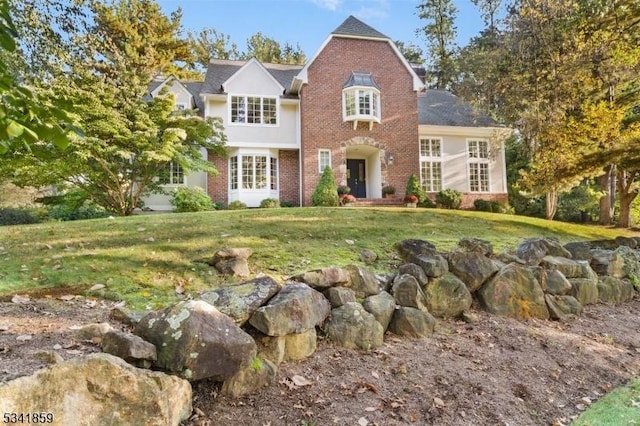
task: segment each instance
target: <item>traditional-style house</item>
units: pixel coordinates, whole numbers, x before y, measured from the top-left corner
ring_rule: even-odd
[[[265,64],[253,59],[246,61],[212,60],[197,94],[188,86],[174,80],[161,83],[177,96],[177,105],[198,107],[203,115],[221,117],[227,132],[228,158],[209,156],[220,174],[207,177],[206,188],[213,200],[227,203],[238,200],[255,207],[265,198],[273,198],[299,205],[307,205],[325,167],[332,168],[338,184],[347,184],[358,199],[381,199],[384,185],[393,185],[401,198],[410,174],[417,174],[431,198],[442,189],[452,188],[463,192],[463,206],[471,206],[476,198],[505,201],[507,197],[506,172],[503,141],[504,130],[460,101],[451,92],[426,89],[414,66],[408,63],[390,38],[351,16],[332,32],[319,49],[304,66]],[[187,176],[182,184],[202,186],[202,181]]]

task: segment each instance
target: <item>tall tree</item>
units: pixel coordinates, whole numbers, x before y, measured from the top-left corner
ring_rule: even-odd
[[[14,17],[25,17],[20,11],[18,2],[10,2],[6,0],[0,0],[0,155],[9,152],[13,149],[28,149],[40,139],[48,139],[59,149],[66,147],[71,136],[77,132],[76,121],[66,110],[67,101],[48,90],[43,90],[25,85],[29,61],[25,60],[26,38],[22,37],[19,31],[24,26],[15,24]],[[33,28],[47,28],[52,41],[59,40],[52,27],[44,24]],[[49,6],[51,2],[44,2],[40,5]]]
[[[242,55],[243,59],[249,59],[255,57],[258,61],[268,63],[291,64],[299,65],[303,64],[306,60],[305,54],[301,49],[299,45],[294,48],[287,43],[283,48],[278,41],[272,38],[264,36],[260,31],[250,37],[247,41],[247,51]]]
[[[196,34],[192,32],[189,33],[189,40],[193,54],[194,61],[205,69],[208,65],[210,59],[221,59],[234,60],[240,58],[240,53],[236,44],[232,42],[230,36],[211,28],[206,28]]]
[[[417,6],[419,18],[427,22],[425,26],[417,31],[425,37],[430,61],[428,67],[428,78],[432,87],[439,89],[447,89],[455,79],[457,74],[455,57],[457,48],[455,41],[457,33],[455,22],[457,10],[452,0],[424,0]]]
[[[394,42],[398,48],[401,53],[408,62],[418,64],[423,64],[425,61],[423,57],[424,53],[422,49],[418,46],[410,42],[405,42],[398,40]]]
[[[85,191],[90,198],[117,214],[127,215],[132,213],[145,193],[157,189],[156,180],[169,162],[179,164],[184,171],[201,170],[216,173],[215,167],[201,156],[200,149],[205,148],[223,156],[225,138],[220,120],[211,119],[205,120],[194,115],[184,115],[173,112],[174,100],[166,94],[147,101],[142,97],[148,92],[151,76],[183,57],[184,45],[176,36],[180,18],[175,14],[172,20],[163,15],[159,8],[146,0],[120,0],[111,5],[91,2],[91,25],[86,34],[73,38],[78,44],[64,54],[69,56],[64,67],[46,82],[53,93],[70,99],[71,112],[82,121],[83,133],[69,142],[68,149],[63,153],[53,149],[49,140],[40,140],[28,149],[13,147],[11,155],[1,159],[0,172],[13,175],[17,183],[27,185],[70,184]],[[167,32],[156,34],[149,29],[157,24]]]

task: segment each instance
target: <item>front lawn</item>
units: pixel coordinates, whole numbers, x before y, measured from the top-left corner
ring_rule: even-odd
[[[265,273],[281,280],[293,274],[307,270],[332,265],[341,266],[360,262],[359,253],[366,248],[378,253],[379,260],[371,267],[378,271],[387,271],[399,263],[393,244],[407,238],[418,238],[430,241],[443,251],[450,250],[461,237],[477,237],[493,242],[495,252],[513,247],[525,237],[552,236],[563,242],[634,235],[630,231],[549,221],[525,217],[473,212],[431,209],[375,208],[284,208],[195,213],[146,215],[72,222],[52,222],[33,225],[0,227],[0,297],[25,292],[47,293],[84,292],[96,284],[104,284],[106,288],[86,294],[127,301],[132,306],[157,308],[175,300],[175,288],[180,285],[188,294],[227,284],[234,280],[220,276],[205,262],[218,249],[224,247],[250,247],[254,252],[249,264],[253,273]]]

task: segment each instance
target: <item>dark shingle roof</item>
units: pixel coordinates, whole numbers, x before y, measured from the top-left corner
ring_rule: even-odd
[[[195,107],[198,109],[199,115],[203,116],[204,112],[204,105],[203,101],[200,96],[201,90],[203,83],[201,82],[183,82],[182,84],[186,87],[193,97],[195,103]]]
[[[224,93],[222,85],[242,67],[248,62],[246,61],[218,60],[212,60],[209,64],[202,88],[200,93],[215,94]],[[295,65],[288,65],[261,63],[266,69],[275,79],[282,86],[288,91],[294,78],[300,71],[302,66]]]
[[[332,34],[339,35],[343,35],[365,37],[379,38],[384,39],[388,39],[390,38],[383,34],[366,24],[359,20],[353,16],[349,16],[341,25],[332,32]]]
[[[343,86],[343,88],[352,87],[354,86],[373,87],[377,88],[379,91],[380,87],[377,84],[371,73],[352,72],[350,77],[347,82]]]
[[[449,91],[441,90],[427,90],[418,96],[418,106],[419,124],[426,125],[454,126],[463,127],[496,127],[497,123],[489,117],[475,110],[469,105],[465,103]]]

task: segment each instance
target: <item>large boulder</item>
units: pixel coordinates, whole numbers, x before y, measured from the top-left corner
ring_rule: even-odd
[[[350,302],[340,307],[332,310],[330,318],[325,327],[325,333],[330,340],[339,345],[347,348],[369,350],[382,346],[384,334],[384,330],[381,324],[359,304],[354,302]]]
[[[600,277],[597,286],[598,292],[598,299],[602,302],[615,304],[619,304],[631,300],[634,296],[634,287],[628,279],[621,279],[613,277]]]
[[[583,308],[579,301],[572,296],[566,295],[556,295],[546,294],[545,298],[551,319],[558,320],[564,320],[567,316],[572,315],[578,316],[581,315]]]
[[[587,241],[581,242],[571,242],[564,245],[563,247],[570,252],[574,260],[585,260],[590,261],[592,257],[591,251],[592,247],[591,243]]]
[[[178,425],[190,416],[192,409],[192,390],[189,382],[174,376],[133,367],[120,358],[108,354],[100,353],[59,363],[28,376],[22,377],[6,383],[0,383],[0,413],[53,413],[55,417],[55,424],[72,426],[89,425],[102,426],[143,424],[153,426]]]
[[[337,267],[329,267],[305,272],[301,274],[291,277],[291,280],[305,283],[311,287],[319,291],[322,291],[331,287],[338,286],[348,286],[351,278],[349,272],[345,269]]]
[[[593,304],[597,303],[598,299],[598,278],[596,277],[594,278],[574,278],[569,280],[572,286],[571,295],[577,299],[582,305]]]
[[[399,336],[403,336],[419,338],[423,338],[431,336],[435,327],[436,321],[434,317],[427,311],[409,307],[399,307],[395,311],[388,330]]]
[[[128,362],[149,361],[155,361],[157,358],[157,352],[154,345],[135,335],[115,330],[106,333],[103,337],[101,344],[103,352],[122,358]]]
[[[577,262],[571,259],[565,257],[555,256],[546,256],[541,260],[540,265],[544,268],[550,270],[557,270],[561,272],[566,278],[577,278],[582,276],[582,269],[581,265]]]
[[[421,267],[428,277],[438,277],[444,275],[448,270],[448,263],[446,259],[438,253],[434,245],[426,241],[412,239],[405,240],[397,244],[396,247],[403,260],[408,263],[413,263]]]
[[[571,253],[566,249],[560,245],[558,240],[550,238],[532,238],[524,241],[517,247],[516,252],[517,256],[531,266],[537,266],[545,256],[554,256],[571,258]]]
[[[449,259],[449,267],[452,273],[463,281],[467,286],[470,292],[475,292],[492,276],[496,273],[499,269],[495,262],[485,256],[481,252],[475,251],[468,252],[451,252],[448,257]]]
[[[176,373],[182,377],[193,381],[211,377],[215,380],[222,381],[230,377],[250,362],[256,356],[256,346],[253,338],[241,329],[228,317],[206,302],[193,300],[178,303],[158,312],[152,312],[145,316],[135,328],[134,333],[157,347],[157,359],[154,364],[158,368]]]
[[[323,292],[325,296],[329,301],[332,308],[336,308],[341,306],[348,302],[356,302],[356,297],[355,293],[352,289],[344,287],[332,287]]]
[[[252,254],[252,250],[248,248],[224,248],[215,253],[209,264],[213,266],[222,274],[243,277],[250,275],[250,272],[248,264],[248,259]]]
[[[253,313],[261,306],[277,294],[281,287],[272,277],[265,276],[253,279],[244,283],[227,287],[221,288],[201,294],[199,298],[216,307],[219,311],[232,318],[237,325],[241,326],[246,323]]]
[[[356,265],[351,265],[347,267],[350,277],[350,288],[354,291],[357,298],[364,298],[373,295],[378,294],[381,290],[380,282],[374,273],[367,269]]]
[[[600,276],[611,276],[617,278],[622,278],[626,275],[624,258],[620,251],[614,250],[592,249],[592,258],[590,262],[591,268]]]
[[[401,306],[413,307],[419,309],[426,309],[426,297],[418,281],[412,275],[399,275],[395,279],[391,290],[397,304]]]
[[[464,282],[463,282],[451,272],[439,278],[434,279],[426,286],[425,293],[427,302],[427,306],[430,313],[437,317],[450,318],[454,318],[459,316],[471,307],[473,299],[470,292]]]
[[[263,388],[268,386],[274,382],[277,371],[277,367],[274,363],[267,359],[262,359],[257,357],[252,360],[250,365],[244,367],[231,377],[225,380],[221,388],[221,393],[228,396],[235,398],[256,392]]]
[[[407,274],[413,276],[417,280],[419,284],[423,287],[427,285],[429,279],[423,269],[419,266],[415,264],[411,263],[407,263],[402,265],[398,269],[398,275],[402,275]]]
[[[395,298],[388,293],[383,291],[377,295],[371,296],[363,300],[362,305],[365,310],[373,315],[376,320],[382,325],[384,331],[387,329],[393,315],[396,305]]]
[[[541,287],[546,294],[557,295],[565,295],[571,293],[572,286],[569,280],[565,277],[563,273],[558,270],[547,270],[540,267],[534,267],[534,273]]]
[[[305,359],[311,356],[317,350],[317,335],[315,327],[304,332],[295,334],[290,334],[283,336],[285,343],[285,348],[283,357],[283,361],[297,361]]]
[[[301,333],[322,324],[330,313],[330,304],[322,294],[303,283],[289,282],[284,286],[282,290],[265,305],[259,308],[250,318],[249,323],[258,330],[269,336],[282,336],[295,333]]]
[[[520,319],[533,317],[544,319],[549,319],[549,313],[545,302],[543,290],[530,269],[518,264],[509,264],[502,269],[477,292],[486,309],[492,313],[509,316]]]
[[[473,252],[481,254],[483,256],[493,256],[493,248],[492,244],[488,241],[476,238],[462,238],[458,243],[456,251],[471,253]]]

